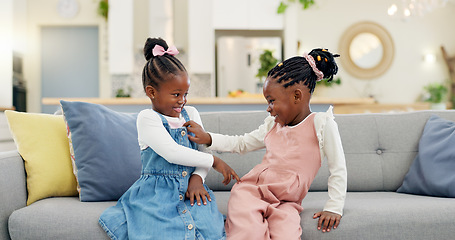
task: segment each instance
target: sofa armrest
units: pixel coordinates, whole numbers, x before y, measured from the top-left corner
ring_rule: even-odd
[[[26,178],[25,174],[24,163],[21,157],[17,151],[9,151],[7,152],[0,152],[0,227],[0,239],[10,239],[8,231],[8,219],[12,212],[18,209],[26,206],[27,193],[26,188]]]

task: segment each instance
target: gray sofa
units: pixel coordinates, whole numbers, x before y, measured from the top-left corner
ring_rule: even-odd
[[[316,229],[317,221],[311,218],[314,213],[321,210],[327,198],[327,179],[329,174],[327,165],[323,164],[307,196],[302,203],[304,210],[300,217],[303,230],[302,239],[455,239],[455,199],[423,196],[396,193],[418,150],[418,143],[425,124],[431,114],[436,114],[449,120],[455,121],[455,111],[421,111],[419,112],[381,114],[335,115],[338,124],[346,157],[348,174],[348,190],[343,217],[340,225],[337,229],[327,233],[322,233]],[[75,197],[66,197],[50,198],[38,201],[26,207],[26,182],[23,161],[16,151],[0,153],[0,239],[108,239],[97,223],[99,215],[105,209],[116,202],[81,202]],[[206,130],[228,134],[241,134],[255,129],[268,114],[265,112],[220,112],[218,113],[201,113]],[[216,153],[227,162],[242,176],[261,160],[264,150],[241,155],[226,153]],[[230,186],[221,185],[222,176],[212,170],[206,181],[215,192],[220,211],[226,214]]]
[[[5,114],[2,112],[0,112],[0,152],[8,151],[16,149],[15,144],[10,133],[8,125]]]

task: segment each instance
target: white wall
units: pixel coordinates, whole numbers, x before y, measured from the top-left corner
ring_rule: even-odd
[[[174,0],[174,43],[178,49],[183,51],[182,55],[185,53],[188,48],[188,0]],[[186,67],[186,61],[184,64],[185,64]]]
[[[0,3],[0,36],[2,36],[0,39],[0,107],[12,107],[12,62],[13,40],[13,0],[2,0]]]
[[[124,1],[126,0],[111,0],[109,3],[108,37],[109,67],[109,74],[125,74],[127,75],[132,74],[133,69],[134,57],[133,50],[134,52],[134,45],[133,41],[134,37],[133,30],[134,30],[133,23],[133,4],[132,0]]]
[[[188,63],[187,70],[191,73],[205,73],[212,74],[214,70],[215,56],[214,45],[215,47],[214,32],[212,24],[212,17],[211,12],[212,8],[212,4],[211,0],[189,0],[188,9]]]
[[[146,39],[150,36],[149,31],[149,0],[134,0],[133,18],[134,20],[134,32],[133,30],[134,38],[134,53],[141,53],[141,58],[143,55],[143,49]]]
[[[455,31],[452,30],[455,23],[455,4],[451,3],[447,4],[445,8],[438,9],[420,18],[414,18],[405,22],[401,20],[392,18],[387,15],[387,9],[391,1],[377,0],[366,1],[362,0],[317,0],[317,6],[307,10],[299,12],[298,29],[298,40],[302,43],[299,54],[317,47],[324,47],[333,52],[337,52],[339,41],[344,31],[351,25],[360,21],[373,21],[383,26],[390,34],[395,44],[395,57],[389,70],[382,76],[369,80],[360,80],[348,74],[340,63],[339,75],[342,80],[342,85],[327,89],[323,89],[323,96],[332,97],[366,97],[371,95],[381,103],[412,103],[419,99],[423,86],[431,82],[442,82],[449,79],[448,71],[441,55],[440,46],[444,45],[451,56],[455,54]],[[434,53],[437,59],[435,63],[425,63],[422,58],[425,53]]]
[[[27,13],[26,8],[27,4],[27,0],[14,0],[13,5],[13,40],[14,38],[13,45],[13,51],[18,53],[18,54],[22,55],[24,54],[26,50],[27,36],[26,37],[27,29]]]
[[[174,36],[173,13],[173,0],[149,0],[149,32],[150,36],[159,37],[163,38],[170,46],[174,41]]]

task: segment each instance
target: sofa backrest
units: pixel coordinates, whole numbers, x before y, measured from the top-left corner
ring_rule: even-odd
[[[250,132],[258,128],[263,123],[265,118],[269,115],[266,111],[241,111],[237,112],[202,112],[200,113],[203,124],[206,131],[230,135],[242,135],[245,133]],[[257,151],[251,152],[244,154],[230,153],[212,152],[231,166],[237,173],[240,177],[244,175],[256,165],[260,163],[265,152],[265,148]],[[225,187],[222,183],[223,178],[221,174],[212,169],[206,179],[206,184],[213,190],[224,190],[229,191],[235,181],[230,181],[232,182]]]
[[[5,112],[0,112],[0,152],[15,150],[16,148],[14,141],[9,129],[6,117],[4,113]]]
[[[426,122],[432,113],[448,120],[455,121],[455,110],[439,111],[422,111],[399,113],[382,113],[334,115],[337,122],[345,154],[348,177],[348,191],[396,191],[401,184],[408,170],[418,151],[418,144]],[[264,110],[255,112],[202,112],[201,116],[205,129],[208,131],[231,135],[241,135],[256,129],[268,115]],[[265,150],[260,150],[242,155],[234,153],[214,153],[227,162],[241,177],[262,160]],[[327,191],[327,181],[329,174],[326,158],[309,191]],[[213,190],[230,190],[233,184],[225,186],[221,183],[222,175],[212,170],[207,177],[206,183]]]

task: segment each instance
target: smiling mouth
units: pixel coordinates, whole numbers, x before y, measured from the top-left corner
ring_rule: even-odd
[[[176,112],[181,113],[183,107],[175,107],[172,109]]]

